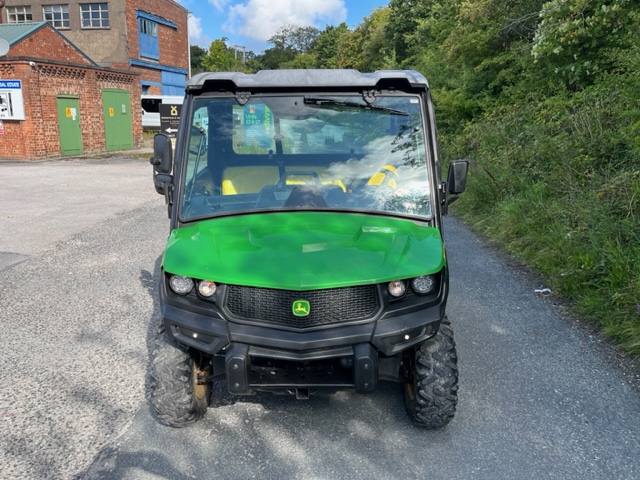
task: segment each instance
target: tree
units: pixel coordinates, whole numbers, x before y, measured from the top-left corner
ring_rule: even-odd
[[[242,56],[237,54],[236,50],[227,46],[226,42],[227,38],[223,37],[213,41],[210,46],[208,54],[203,59],[203,65],[207,71],[245,71],[248,69],[243,62]],[[249,56],[252,56],[251,51]]]
[[[327,26],[317,37],[312,46],[312,50],[315,55],[317,68],[335,68],[337,65],[337,58],[344,38],[350,31],[346,23],[342,22],[339,26]]]
[[[421,20],[427,18],[431,9],[433,0],[390,0],[389,7],[391,9],[388,27],[388,36],[395,52],[395,56],[399,62],[403,62],[409,55],[410,48],[407,37],[415,32]]]
[[[336,68],[351,68],[361,70],[363,62],[362,55],[362,31],[353,31],[349,30],[342,35],[340,45],[336,56],[335,65]]]
[[[204,71],[205,72],[204,59],[207,54],[207,50],[197,45],[190,45],[190,58],[191,74],[195,75]]]
[[[362,61],[361,71],[374,71],[379,69],[392,68],[396,68],[395,61],[396,57],[388,33],[388,26],[390,21],[391,9],[387,7],[383,7],[373,11],[369,17],[365,17],[363,21],[355,30],[363,30]]]
[[[364,72],[395,67],[395,54],[388,36],[388,24],[391,11],[387,6],[373,11],[369,17],[365,17],[361,23],[352,31],[347,30],[341,34],[335,66],[342,68],[353,68]]]
[[[280,28],[267,42],[274,45],[274,48],[285,50],[291,50],[297,53],[307,53],[311,48],[314,42],[320,36],[320,31],[316,28],[312,26],[288,25]]]
[[[297,55],[309,53],[315,40],[320,36],[320,32],[317,28],[310,26],[304,26],[288,25],[280,28],[267,42],[274,46],[266,50],[256,59],[262,68],[270,69],[291,68]],[[302,64],[309,65],[309,58],[305,58]]]
[[[317,60],[315,54],[311,53],[303,53],[297,55],[293,60],[282,65],[281,68],[302,69],[309,69],[316,68],[317,64]]]
[[[617,48],[629,48],[633,43],[638,33],[637,25],[640,11],[631,0],[553,0],[544,4],[540,14],[541,20],[537,31],[533,48],[533,54],[537,62],[549,62],[558,74],[570,84],[584,85],[591,83],[594,74],[604,71],[611,66],[611,58],[606,51]]]
[[[290,47],[285,48],[273,47],[266,50],[257,58],[262,69],[277,69],[282,68],[283,65],[293,61],[297,54],[295,50]]]

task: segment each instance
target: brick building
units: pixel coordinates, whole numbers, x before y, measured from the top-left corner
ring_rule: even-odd
[[[142,94],[183,95],[189,71],[188,11],[173,0],[115,0],[91,3],[84,0],[61,0],[66,3],[51,4],[51,0],[5,0],[5,7],[0,12],[0,23],[13,24],[46,21],[81,50],[99,66],[138,71]]]
[[[139,100],[141,89],[138,72],[101,67],[47,22],[36,23],[0,24],[0,36],[9,46],[9,52],[0,58],[0,158],[19,159],[32,159],[133,148],[142,142],[142,131]]]

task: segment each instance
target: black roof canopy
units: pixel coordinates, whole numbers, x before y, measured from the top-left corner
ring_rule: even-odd
[[[428,83],[425,77],[417,71],[411,70],[384,70],[368,73],[362,73],[356,70],[350,69],[285,69],[283,70],[263,70],[253,74],[248,74],[237,72],[207,72],[198,74],[189,80],[186,86],[186,91],[195,93],[199,90],[235,89],[252,91],[267,89],[303,89],[307,88],[320,89],[325,88],[333,90],[341,88],[350,89],[376,89],[382,85],[386,88],[393,87],[401,88],[428,89]]]

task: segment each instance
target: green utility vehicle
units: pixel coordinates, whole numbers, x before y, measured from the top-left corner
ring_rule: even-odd
[[[302,400],[315,393],[349,389],[362,394],[373,393],[380,379],[403,384],[407,410],[418,426],[441,428],[453,418],[457,402],[458,370],[453,332],[444,312],[448,293],[448,269],[442,233],[442,214],[466,185],[467,161],[453,161],[446,182],[441,182],[434,112],[426,79],[416,71],[280,70],[254,73],[201,73],[188,82],[175,144],[161,133],[154,138],[154,185],[166,199],[171,229],[162,261],[160,295],[162,322],[151,361],[151,399],[160,421],[177,428],[201,419],[209,406],[215,377],[226,377],[226,387],[231,394],[246,395],[263,391],[291,394]]]

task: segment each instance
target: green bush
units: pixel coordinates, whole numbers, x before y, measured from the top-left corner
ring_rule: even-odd
[[[632,353],[640,355],[640,200],[640,159],[637,153],[637,119],[628,113],[637,111],[637,100],[624,99],[622,90],[610,91],[609,85],[597,84],[581,92],[560,94],[511,108],[497,108],[468,124],[460,135],[443,136],[444,151],[454,152],[453,157],[468,156],[472,159],[468,191],[453,209],[471,225],[502,245],[517,258],[537,269],[556,293],[572,301],[578,313],[602,326],[602,331]]]

